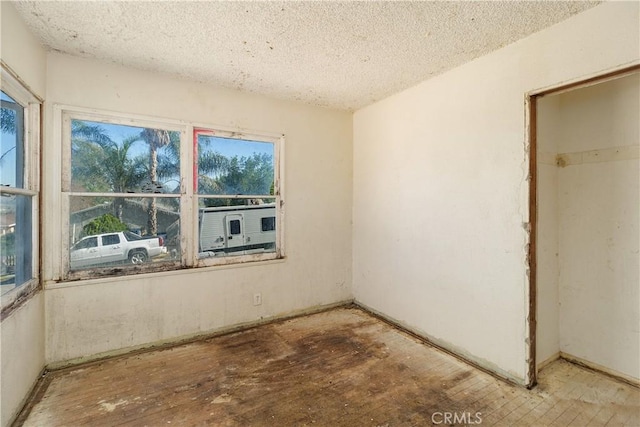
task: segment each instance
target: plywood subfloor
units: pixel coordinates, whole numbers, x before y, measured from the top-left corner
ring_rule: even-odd
[[[266,325],[240,332],[162,350],[131,355],[51,373],[46,380],[48,385],[33,404],[24,426],[152,426],[169,425],[192,426],[294,426],[312,425],[335,426],[404,426],[443,425],[448,412],[450,423],[516,426],[576,425],[587,426],[640,425],[640,390],[633,387],[563,361],[552,364],[541,373],[538,387],[531,391],[501,381],[429,346],[356,308],[342,308]]]

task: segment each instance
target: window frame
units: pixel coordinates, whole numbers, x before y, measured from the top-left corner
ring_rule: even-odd
[[[10,290],[1,296],[0,307],[3,317],[7,315],[17,304],[34,294],[40,287],[40,206],[41,198],[40,175],[40,167],[42,99],[30,90],[20,79],[17,75],[2,62],[0,69],[1,90],[23,107],[23,114],[24,130],[22,136],[23,183],[21,187],[0,187],[1,195],[25,196],[31,198],[31,278]]]
[[[183,125],[180,121],[159,119],[133,115],[108,112],[98,110],[73,107],[65,107],[57,105],[56,114],[61,125],[62,158],[61,204],[63,237],[61,244],[61,281],[82,280],[99,277],[111,277],[115,275],[130,275],[142,273],[178,269],[185,264],[184,253],[181,260],[164,262],[156,264],[150,263],[145,265],[127,266],[100,266],[75,270],[70,269],[70,253],[71,243],[69,239],[70,233],[70,201],[72,197],[103,197],[126,198],[159,198],[178,199],[180,206],[181,241],[183,233],[182,226],[184,218],[182,214],[182,196],[184,188],[184,161],[181,155],[180,162],[181,189],[179,194],[169,193],[162,194],[150,193],[80,192],[71,190],[71,120],[78,120],[89,121],[113,125],[120,125],[180,132],[182,154],[183,139],[187,136]]]
[[[285,258],[284,219],[285,214],[284,209],[284,156],[285,134],[279,134],[254,132],[197,123],[191,126],[192,134],[192,154],[197,153],[197,135],[203,135],[231,139],[268,143],[273,144],[274,151],[274,194],[267,197],[274,199],[276,215],[276,234],[275,251],[266,253],[244,254],[235,255],[231,253],[223,257],[210,257],[198,258],[199,237],[198,220],[194,221],[192,232],[194,237],[195,265],[199,267],[203,267],[238,264],[256,261],[267,261]],[[192,161],[194,166],[192,187],[193,195],[193,207],[196,218],[199,211],[199,198],[242,199],[256,198],[263,195],[224,195],[198,194],[197,182],[198,166],[195,156]]]
[[[284,135],[265,132],[254,132],[203,123],[198,123],[126,113],[120,113],[89,108],[55,104],[53,108],[56,131],[60,139],[62,152],[61,163],[62,177],[60,191],[61,211],[61,227],[64,237],[58,245],[60,256],[56,262],[59,266],[59,276],[61,282],[147,273],[237,264],[284,259],[284,202],[283,197],[284,157]],[[101,123],[159,129],[180,132],[180,192],[175,194],[153,194],[153,197],[178,198],[180,209],[180,237],[181,257],[174,262],[151,263],[143,266],[121,266],[99,267],[77,270],[70,270],[70,201],[72,196],[81,196],[92,197],[96,196],[133,198],[140,197],[149,197],[150,193],[96,193],[71,191],[71,120],[86,120]],[[198,258],[199,234],[199,197],[197,189],[197,133],[204,130],[218,137],[273,143],[274,149],[274,195],[270,196],[276,202],[276,251],[267,253],[232,255],[214,258]],[[244,196],[228,195],[223,198],[241,198]]]

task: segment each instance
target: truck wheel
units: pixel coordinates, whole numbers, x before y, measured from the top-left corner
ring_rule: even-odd
[[[148,257],[146,252],[142,250],[135,250],[130,253],[128,258],[131,264],[138,265],[145,263],[147,261]]]

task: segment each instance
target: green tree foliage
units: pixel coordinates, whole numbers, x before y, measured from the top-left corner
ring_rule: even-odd
[[[239,157],[235,156],[229,159],[229,165],[226,173],[220,179],[225,194],[243,194],[247,195],[256,194],[269,194],[270,186],[273,180],[273,172],[272,157],[264,153],[254,153],[248,157]]]
[[[16,124],[16,115],[15,111],[7,108],[0,108],[0,130],[4,133],[15,134],[16,130],[15,126]],[[0,162],[4,159],[7,154],[16,149],[16,145],[13,145],[1,153],[0,154]]]
[[[90,125],[80,121],[72,121],[72,182],[75,190],[124,193],[131,191],[138,186],[145,175],[144,159],[140,156],[131,158],[130,152],[134,144],[140,140],[138,136],[126,138],[119,144],[111,140],[104,130],[99,125]]]
[[[116,193],[139,192],[143,183],[148,180],[154,185],[162,185],[167,192],[176,193],[180,192],[180,133],[153,129],[144,129],[137,135],[127,138],[119,143],[114,142],[102,126],[89,122],[74,120],[72,124],[72,190],[93,192]],[[198,138],[197,146],[198,164],[198,189],[200,194],[232,195],[274,195],[274,174],[273,157],[265,153],[254,153],[249,156],[236,156],[228,157],[206,148],[211,140],[207,138]],[[157,207],[153,198],[147,207],[148,221],[148,233],[157,234]],[[244,199],[204,199],[205,206],[245,204]],[[132,156],[132,147],[139,142],[148,145],[148,155]],[[115,199],[114,204],[116,217],[122,221],[122,199]],[[177,201],[172,199],[160,199],[157,204],[173,205]],[[169,187],[167,183],[176,183]]]
[[[72,122],[72,159],[71,163],[72,185],[72,190],[77,191],[104,192],[124,193],[135,191],[147,173],[145,166],[145,159],[141,156],[132,157],[130,153],[134,144],[140,141],[140,136],[136,135],[124,139],[121,143],[117,143],[110,138],[105,130],[100,126],[81,121],[76,120]],[[116,217],[122,221],[123,215],[123,199],[114,199],[114,212]]]
[[[157,164],[155,174],[156,180],[164,184],[168,192],[173,193],[179,193],[180,189],[179,183],[180,169],[180,136],[179,132],[173,131],[159,131],[164,132],[168,135],[168,141],[166,144],[158,145]],[[177,183],[170,189],[166,184],[168,181]],[[150,177],[154,176],[151,166],[148,174]],[[154,141],[150,145],[154,144]]]
[[[72,139],[75,140],[90,141],[99,144],[108,144],[113,142],[107,134],[105,130],[102,126],[78,120],[72,120],[71,125]]]
[[[0,108],[0,130],[5,133],[14,134],[16,130],[15,127],[16,123],[16,116],[15,111],[8,108]]]
[[[223,170],[217,178],[200,177],[200,182],[204,184],[204,191],[211,194],[244,195],[260,195],[273,194],[273,186],[274,172],[272,156],[265,153],[253,153],[251,156],[245,157],[234,156],[230,158],[222,157],[225,161]],[[245,200],[241,199],[204,199],[205,205],[209,207],[216,206],[241,205],[245,204]]]
[[[221,194],[223,190],[220,181],[216,178],[223,174],[228,170],[230,161],[227,157],[217,152],[206,151],[206,152],[199,151],[198,162],[198,168],[199,172],[198,177],[198,187],[201,193]]]
[[[128,229],[127,225],[111,214],[104,214],[101,216],[96,218],[87,224],[83,228],[83,232],[85,236],[87,236],[105,233],[114,232],[125,231]]]

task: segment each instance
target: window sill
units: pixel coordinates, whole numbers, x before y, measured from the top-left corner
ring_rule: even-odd
[[[145,280],[156,278],[172,276],[180,276],[213,272],[222,270],[251,267],[257,267],[285,263],[286,257],[262,261],[240,262],[209,266],[189,267],[179,268],[165,271],[126,275],[116,277],[112,276],[92,279],[84,279],[56,282],[47,282],[44,286],[46,290],[51,290],[75,287],[128,281]]]
[[[7,293],[1,296],[1,303],[0,320],[4,319],[10,315],[33,296],[41,289],[38,279],[33,279],[28,282],[7,292]]]

